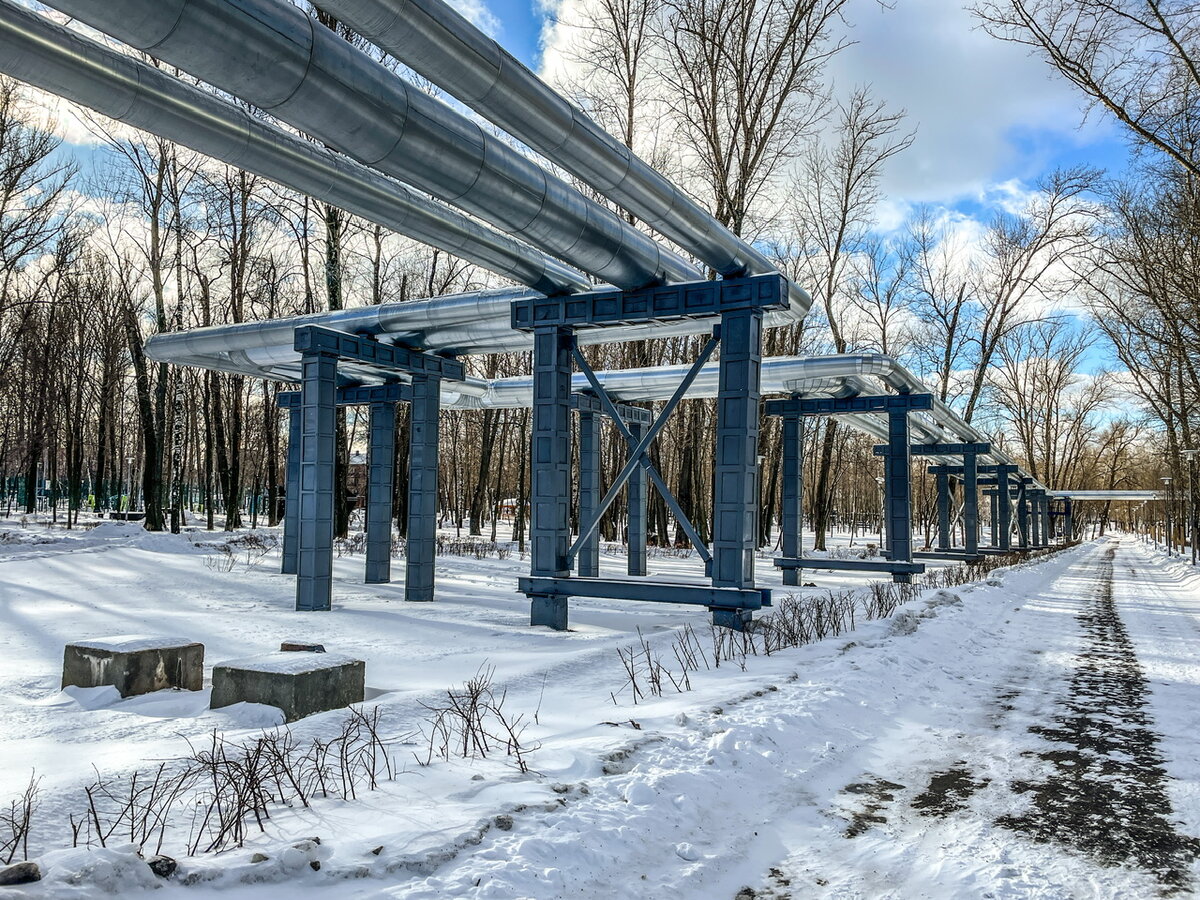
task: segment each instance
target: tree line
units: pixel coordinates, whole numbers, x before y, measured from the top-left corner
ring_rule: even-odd
[[[1163,4],[1145,4],[1141,22],[1176,64],[1145,63],[1137,109],[1113,79],[1132,64],[1102,6],[1083,0],[984,4],[976,12],[997,38],[1026,42],[1129,129],[1133,162],[1119,179],[1081,166],[1048,173],[1009,208],[973,229],[943,208],[917,207],[902,226],[883,231],[876,220],[886,165],[915,142],[902,110],[890,109],[864,88],[839,95],[825,64],[844,47],[845,0],[597,0],[565,9],[558,26],[569,50],[553,73],[559,87],[631,148],[679,182],[733,232],[771,251],[783,270],[813,294],[815,307],[805,324],[766,332],[765,356],[876,352],[899,358],[968,421],[988,431],[1034,475],[1054,488],[1157,487],[1166,476],[1195,511],[1200,414],[1198,248],[1193,33]],[[446,294],[503,283],[485,271],[251,175],[95,117],[87,122],[97,144],[87,155],[69,151],[40,121],[20,85],[0,80],[0,458],[5,514],[46,508],[71,524],[84,512],[143,510],[150,529],[179,528],[185,521],[230,529],[279,521],[286,423],[274,400],[287,386],[248,377],[174,368],[145,358],[143,343],[153,333]],[[494,536],[501,518],[514,516],[514,537],[524,540],[530,416],[527,410],[444,411],[439,504],[447,527]],[[812,420],[805,434],[806,514],[819,546],[834,525],[869,526],[881,513],[872,439],[830,420]],[[712,400],[687,400],[666,427],[651,456],[703,538],[709,541],[715,413]],[[674,338],[588,348],[597,369],[687,363],[698,353],[698,338]],[[340,533],[350,530],[361,482],[366,419],[349,409],[339,413]],[[780,427],[763,420],[761,541],[768,542],[779,514]],[[1091,12],[1096,41],[1079,50],[1056,31],[1068,7]],[[685,539],[662,500],[651,491],[650,540],[669,545]],[[491,377],[528,372],[524,353],[469,359],[471,373]],[[935,515],[930,480],[918,474],[914,496],[917,527],[929,534]],[[404,528],[406,411],[400,409],[396,514]],[[606,429],[603,481],[611,480],[624,461],[624,441]],[[605,539],[620,539],[624,512],[618,501],[601,524]],[[1103,356],[1113,367],[1084,375]],[[325,15],[320,22],[356,40]]]

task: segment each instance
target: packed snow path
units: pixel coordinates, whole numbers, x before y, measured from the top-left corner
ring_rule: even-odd
[[[866,639],[850,641],[766,692],[677,718],[673,727],[656,728],[608,764],[609,777],[589,781],[587,796],[569,798],[561,810],[524,817],[511,832],[490,834],[480,847],[419,884],[407,883],[386,892],[397,897],[675,896],[680,897],[1143,897],[1193,893],[1200,826],[1196,753],[1200,597],[1139,544],[1108,539],[1008,576],[1005,588],[977,591],[964,605],[943,594],[923,610],[908,609]]]
[[[548,662],[549,682],[518,656],[492,655],[496,667],[526,669],[512,684],[512,702],[541,709],[530,776],[518,775],[501,762],[453,763],[408,772],[391,787],[356,804],[332,804],[291,820],[279,815],[254,847],[182,863],[201,883],[170,887],[159,895],[271,898],[294,886],[330,897],[466,898],[649,897],[699,898],[924,897],[1060,898],[1186,896],[1200,887],[1200,758],[1200,576],[1134,540],[1109,538],[994,576],[988,584],[925,594],[887,620],[862,624],[850,635],[696,676],[694,691],[616,708],[605,694],[619,682],[615,652],[599,632],[553,636],[556,643],[586,637],[590,650],[569,666],[556,653]],[[95,896],[130,893],[146,879],[123,881],[117,851],[99,876],[69,850],[42,884],[12,896]],[[252,851],[282,862],[298,834],[324,837],[321,871],[251,862]],[[384,713],[399,715],[408,703],[382,696]],[[126,741],[141,727],[133,721],[120,732]],[[506,625],[496,620],[495,641],[505,640]],[[650,637],[669,646],[670,630]]]

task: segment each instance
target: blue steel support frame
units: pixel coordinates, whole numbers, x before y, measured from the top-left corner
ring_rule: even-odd
[[[647,474],[644,467],[640,466],[631,473],[627,485],[627,574],[631,576],[645,576],[647,572],[647,527],[648,511]],[[629,427],[631,438],[628,444],[630,454],[636,447],[644,438],[648,425],[640,422],[630,422]]]
[[[762,309],[741,309],[723,313],[721,320],[722,348],[718,372],[712,582],[715,587],[753,588],[758,498],[757,454],[760,423],[762,323]],[[752,617],[746,610],[712,607],[714,625],[742,629]]]
[[[282,574],[296,574],[299,520],[299,458],[301,409],[302,399],[300,391],[278,393],[275,400],[279,408],[287,410],[289,414],[289,440],[286,466],[287,490],[285,505],[283,560],[281,570]],[[395,403],[412,401],[410,385],[395,382],[385,384],[342,387],[335,392],[337,406],[369,405],[373,409],[380,404],[390,404],[393,408],[393,424]],[[388,560],[383,579],[372,579],[372,563],[374,555],[368,545],[365,583],[387,583],[390,579],[390,514],[391,502],[389,498],[388,505]],[[385,489],[390,499],[394,484],[394,463],[389,462],[386,472],[369,463],[369,469],[373,478],[387,477],[390,485]],[[368,497],[371,493],[373,481],[369,481]],[[368,498],[368,520],[371,516]],[[388,457],[376,456],[381,460]],[[394,447],[394,429],[392,439]]]
[[[570,405],[573,337],[571,328],[558,325],[543,325],[534,328],[533,373],[534,382],[531,469],[531,578],[565,578],[569,576],[570,521],[569,516],[571,459],[570,454]],[[529,594],[531,603],[531,626],[544,625],[556,630],[567,630],[568,596],[548,593]]]
[[[949,476],[942,466],[935,469],[935,476],[937,511],[937,549],[944,551],[949,550],[951,545],[950,526],[950,508],[951,502]]]
[[[577,418],[579,433],[579,454],[580,462],[578,516],[580,522],[589,522],[595,514],[595,510],[600,499],[600,460],[601,422],[600,413],[581,409]],[[597,577],[599,573],[599,553],[600,535],[598,529],[593,529],[590,534],[581,544],[576,559],[576,574],[583,577]]]
[[[396,404],[392,402],[370,403],[367,501],[366,506],[366,547],[365,582],[369,584],[388,583],[391,579],[391,528],[394,487],[396,412]]]
[[[785,558],[798,558],[802,553],[803,477],[803,455],[804,419],[797,413],[789,413],[781,417],[782,433],[781,525],[782,553]],[[783,585],[798,586],[800,582],[800,571],[796,569],[783,569],[782,574]]]
[[[321,348],[302,352],[302,397],[299,463],[300,479],[296,610],[301,611],[318,611],[331,609],[334,518],[336,420],[336,382],[337,356]]]
[[[640,291],[600,291],[566,297],[525,299],[512,303],[512,328],[533,333],[533,390],[531,573],[519,580],[518,589],[531,599],[531,623],[561,630],[567,628],[567,599],[574,591],[584,596],[623,596],[637,600],[699,603],[712,609],[714,623],[740,629],[750,620],[752,610],[770,603],[770,592],[753,589],[754,526],[757,502],[757,446],[763,309],[787,309],[786,280],[777,274],[658,287]],[[717,539],[726,559],[720,567],[713,566],[714,587],[701,592],[673,585],[569,577],[571,554],[598,524],[598,520],[636,468],[642,467],[658,488],[682,527],[691,527],[645,453],[720,338],[723,347],[719,375],[716,507]],[[708,319],[720,314],[721,324],[660,414],[637,443],[581,355],[576,358],[602,404],[634,449],[589,523],[582,523],[574,549],[569,541],[570,463],[570,388],[574,342],[572,329],[683,318]],[[698,537],[692,537],[698,552],[709,562],[711,556]]]
[[[441,378],[433,374],[413,375],[411,387],[409,442],[409,484],[405,589],[404,600],[416,602],[426,602],[434,600],[438,492],[437,488]]]
[[[764,414],[782,417],[786,423],[788,416],[801,417],[850,413],[874,413],[887,415],[889,443],[875,447],[875,454],[885,457],[885,516],[887,562],[858,564],[854,561],[840,561],[836,568],[870,571],[891,571],[896,582],[910,584],[912,571],[923,571],[923,567],[913,568],[911,525],[911,483],[908,415],[910,411],[932,409],[933,395],[925,393],[834,398],[805,398],[795,395],[785,400],[769,400],[764,405]],[[823,560],[806,559],[786,554],[775,560],[775,565],[785,571],[802,568],[823,568]]]
[[[281,574],[297,575],[298,567],[299,530],[300,512],[299,504],[300,484],[300,453],[302,410],[297,406],[288,410],[289,432],[285,475],[286,481],[282,560],[281,565]]]
[[[978,455],[991,453],[991,442],[932,443],[913,445],[910,449],[911,456],[962,456],[962,466],[943,465],[930,467],[928,471],[935,475],[938,507],[938,550],[947,551],[953,546],[951,504],[952,499],[950,475],[958,475],[963,496],[962,511],[964,534],[964,550],[972,556],[978,553],[979,512],[978,507],[978,477],[981,471],[993,471],[995,466],[978,467]],[[996,544],[996,505],[993,500],[991,512],[992,544]],[[878,456],[887,456],[888,445],[876,445],[873,452]]]
[[[1070,497],[1064,499],[1064,539],[1066,543],[1070,543],[1075,540],[1073,514],[1073,501]]]

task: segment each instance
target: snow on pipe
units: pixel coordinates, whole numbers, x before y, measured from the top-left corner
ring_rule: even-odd
[[[769,259],[727,229],[656,170],[643,161],[442,0],[314,0],[317,5],[479,113],[647,223],[723,275],[762,274],[779,271]],[[798,285],[788,283],[793,304],[807,312],[812,300]]]
[[[276,0],[53,0],[48,5],[250,103],[369,166],[417,186],[622,289],[636,289],[659,283],[699,280],[702,273],[688,263],[457,112],[408,83],[296,7]]]
[[[589,289],[587,277],[544,253],[490,229],[445,206],[418,195],[390,178],[258,119],[233,104],[58,25],[7,0],[0,0],[0,71],[130,125],[174,141],[213,158],[280,183],[481,266],[543,293],[552,294]]]

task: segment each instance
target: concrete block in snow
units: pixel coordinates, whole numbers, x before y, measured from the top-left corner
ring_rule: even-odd
[[[279,651],[258,657],[225,662],[214,666],[211,707],[215,709],[241,702],[251,702],[273,706],[282,710],[288,723],[318,712],[341,708],[363,701],[365,697],[365,662],[340,654]]]
[[[124,635],[74,642],[65,646],[62,686],[94,687],[112,684],[124,698],[170,688],[198,691],[203,687],[204,646],[200,643],[178,638]]]

